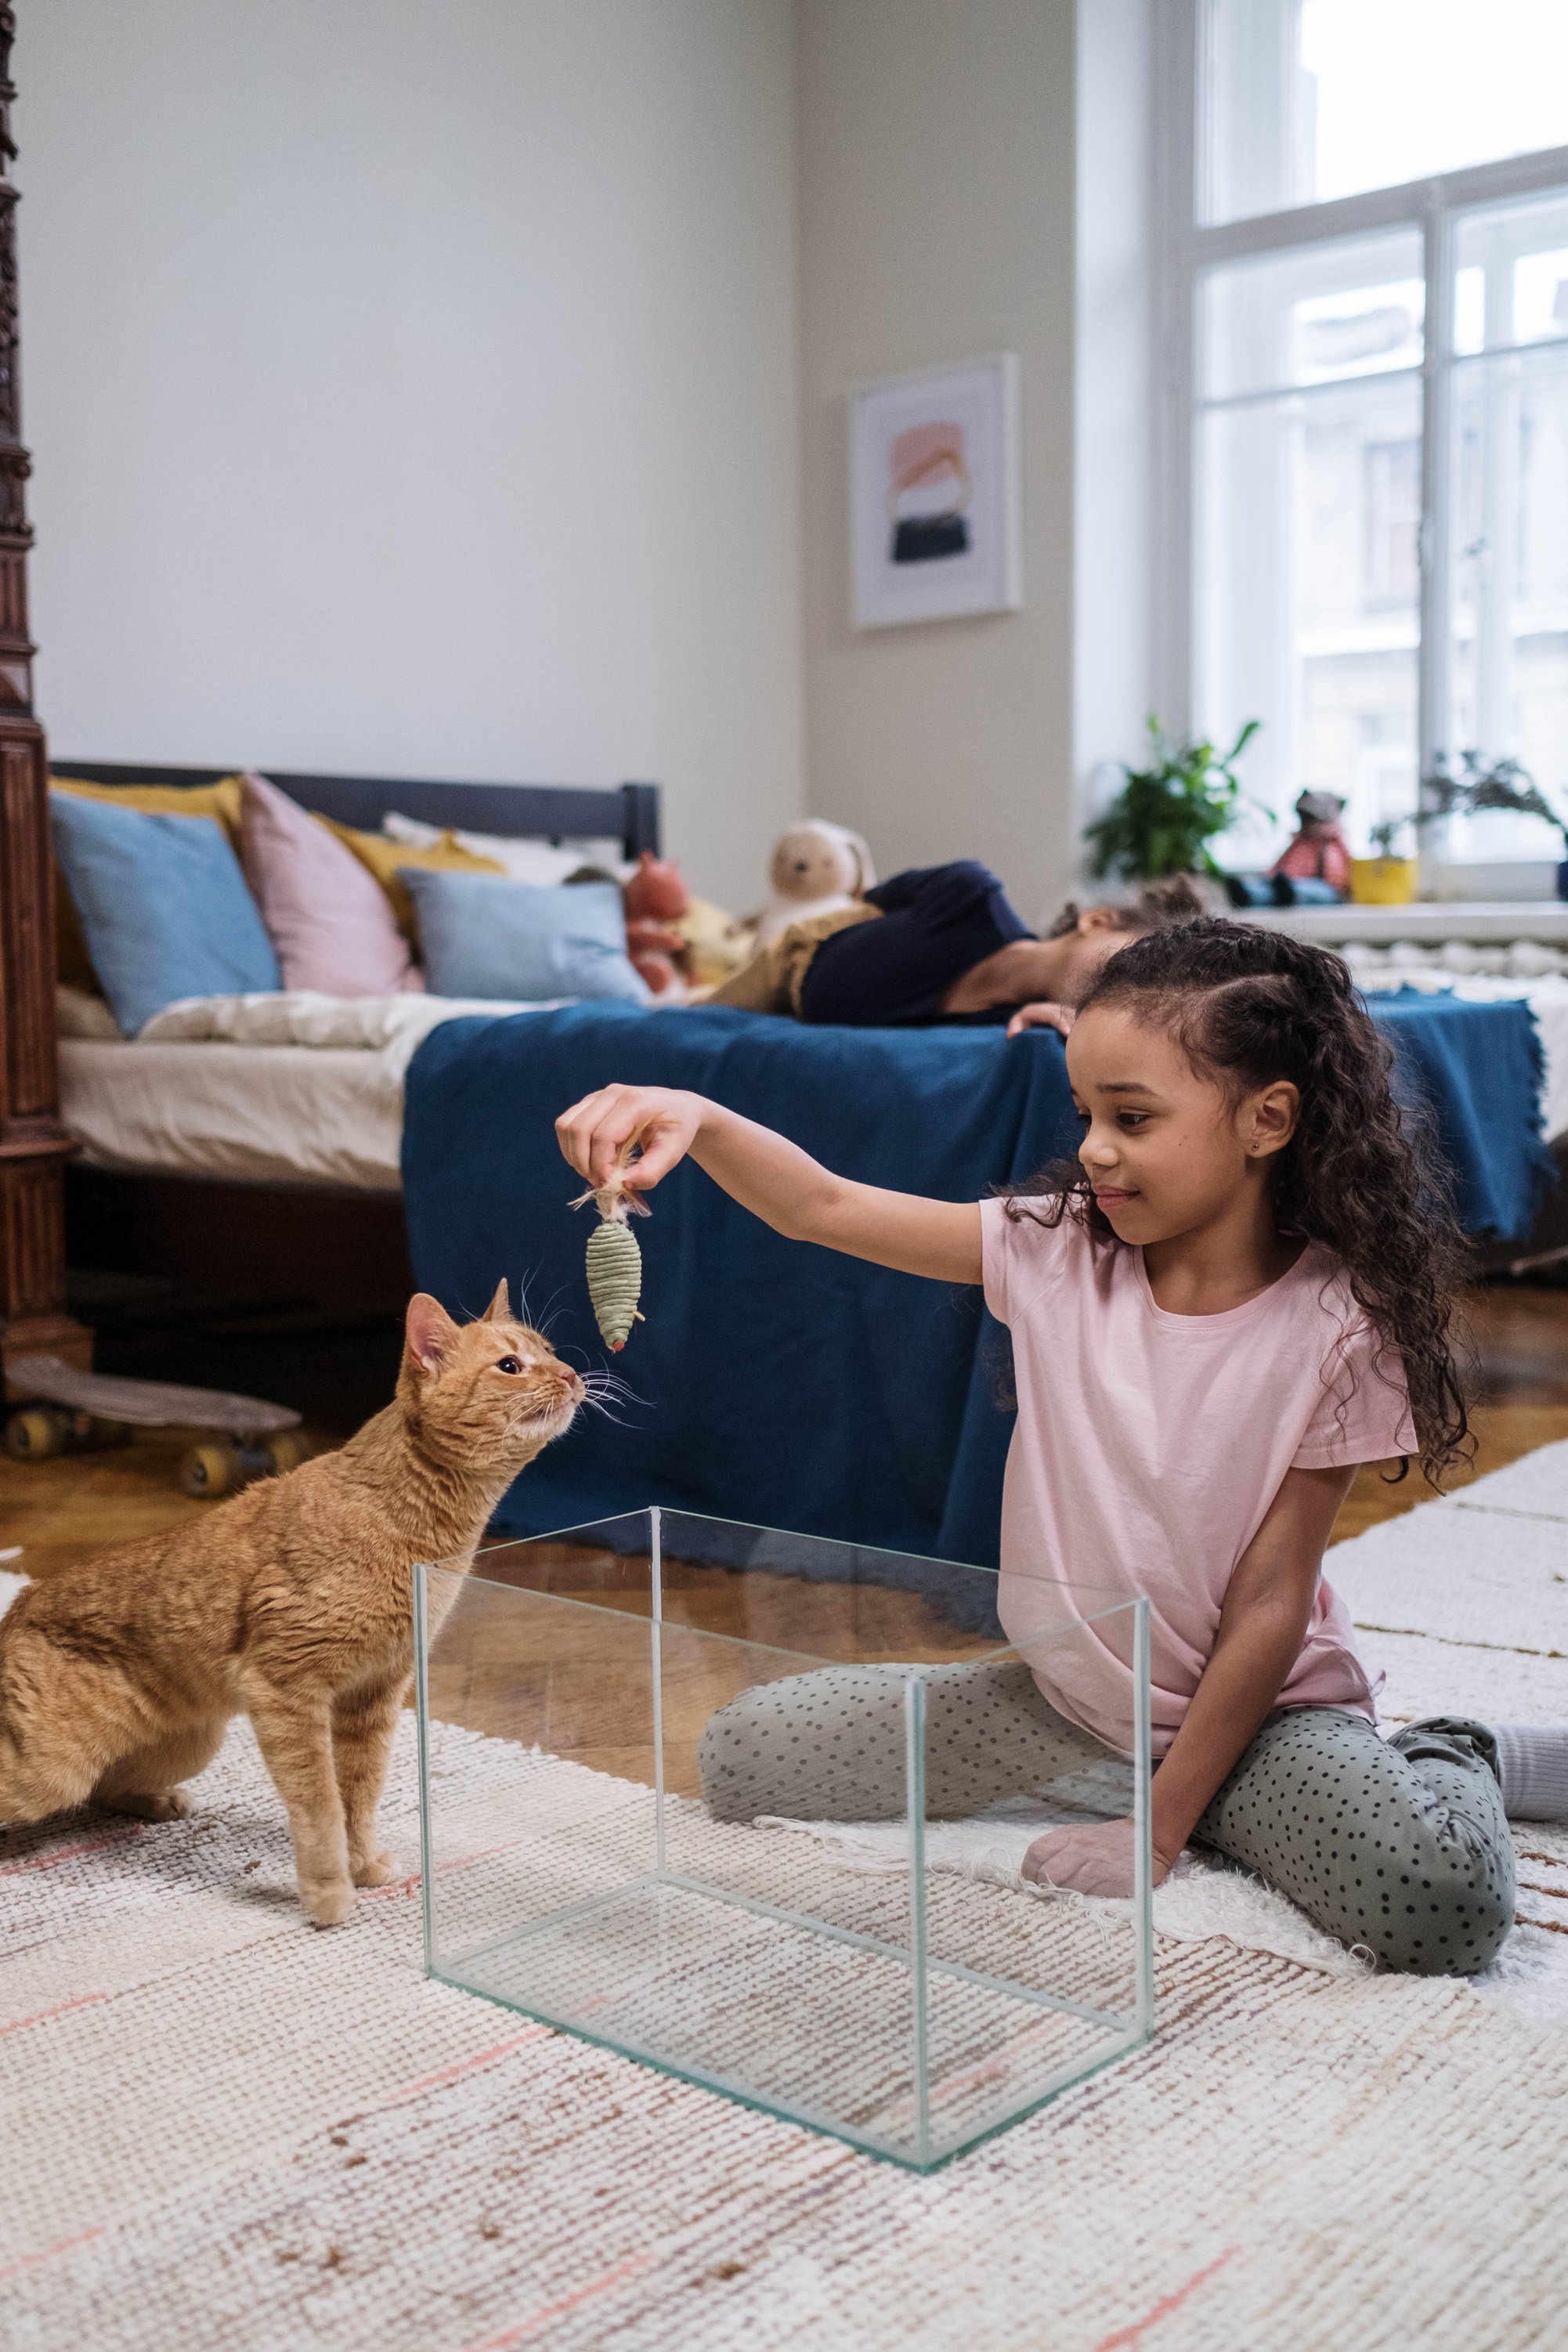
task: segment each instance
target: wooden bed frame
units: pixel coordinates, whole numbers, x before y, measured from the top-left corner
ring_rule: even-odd
[[[492,784],[292,773],[267,768],[268,780],[310,811],[364,830],[378,830],[385,815],[395,813],[447,828],[548,841],[617,839],[626,859],[660,851],[659,786],[649,782],[626,782],[607,789],[544,784]],[[66,760],[50,756],[48,774],[112,786],[164,783],[192,787],[216,782],[238,770]]]
[[[78,1150],[59,1118],[55,996],[56,950],[45,734],[34,712],[26,558],[32,542],[24,494],[31,463],[19,437],[17,289],[10,117],[15,6],[0,0],[0,1371],[16,1355],[49,1352],[90,1367],[93,1334],[67,1307],[68,1220],[70,1260],[110,1282],[165,1278],[202,1296],[263,1305],[287,1298],[306,1317],[331,1319],[401,1307],[410,1287],[400,1196],[288,1184],[252,1184],[68,1166]],[[391,810],[444,826],[554,840],[618,838],[627,856],[659,848],[659,788],[640,782],[601,789],[268,773],[302,804],[347,823],[374,829]],[[235,771],[69,761],[54,762],[54,772],[111,784],[211,782]]]

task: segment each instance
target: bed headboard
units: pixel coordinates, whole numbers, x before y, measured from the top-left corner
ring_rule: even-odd
[[[660,787],[653,782],[628,782],[604,788],[541,784],[491,784],[289,773],[268,768],[267,779],[305,807],[345,824],[374,831],[390,812],[453,829],[553,840],[620,839],[626,858],[660,850]],[[195,786],[215,782],[236,770],[78,761],[51,756],[50,773],[112,786],[165,782]]]

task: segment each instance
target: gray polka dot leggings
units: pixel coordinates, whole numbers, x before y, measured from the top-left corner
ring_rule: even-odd
[[[1481,1723],[1441,1717],[1404,1727],[1386,1741],[1366,1719],[1332,1708],[1290,1707],[1270,1716],[1204,1814],[1194,1841],[1230,1857],[1289,1896],[1327,1934],[1371,1951],[1384,1969],[1421,1975],[1471,1975],[1489,1964],[1514,1922],[1515,1860],[1495,1769],[1495,1740]],[[751,1688],[710,1718],[699,1748],[704,1795],[720,1818],[889,1819],[905,1807],[902,1677],[895,1669],[835,1667]],[[1109,1751],[1051,1707],[1021,1659],[993,1662],[927,1684],[927,1814],[951,1820],[1104,1759]]]

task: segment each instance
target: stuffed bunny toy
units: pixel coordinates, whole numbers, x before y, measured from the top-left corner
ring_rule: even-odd
[[[771,896],[759,919],[756,950],[761,951],[792,924],[854,904],[877,879],[867,843],[859,835],[827,820],[809,819],[784,834],[775,845],[770,866]]]

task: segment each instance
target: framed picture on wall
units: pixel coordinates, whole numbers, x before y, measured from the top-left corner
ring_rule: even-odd
[[[1023,604],[1020,494],[1019,363],[1016,353],[998,355],[858,384],[849,394],[853,625],[867,629],[1017,608]]]

